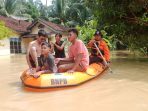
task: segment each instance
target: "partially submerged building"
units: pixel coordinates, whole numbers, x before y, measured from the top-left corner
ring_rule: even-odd
[[[16,34],[8,38],[0,41],[4,44],[4,46],[0,46],[0,55],[4,55],[20,53],[26,53],[27,48],[29,43],[30,42],[36,38],[38,31],[38,30],[43,29],[47,32],[49,38],[53,38],[56,33],[61,33],[65,36],[68,29],[69,28],[64,27],[64,26],[47,21],[46,21],[42,19],[38,19],[31,23],[32,22],[29,22],[21,20],[17,20],[12,18],[0,16],[0,21],[6,22],[5,23],[6,27],[7,27],[14,31],[15,33]]]

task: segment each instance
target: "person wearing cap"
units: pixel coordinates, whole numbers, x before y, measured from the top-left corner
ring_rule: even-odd
[[[47,33],[43,30],[42,29],[38,31],[38,35],[34,41],[30,42],[28,47],[26,57],[27,63],[29,67],[31,73],[32,72],[33,74],[34,70],[33,69],[38,67],[40,62],[41,48],[41,43],[45,41],[46,41],[47,35]]]
[[[102,36],[101,32],[100,32],[97,30],[94,35],[94,38],[91,40],[90,41],[88,44],[88,47],[92,48],[91,49],[91,53],[89,57],[89,64],[101,62],[103,62],[103,58],[101,56],[99,52],[95,46],[94,43],[97,45],[100,50],[100,51],[107,62],[111,61],[110,60],[110,52],[108,47],[106,43],[102,38]]]
[[[58,72],[73,72],[77,71],[81,72],[86,71],[87,67],[88,69],[89,63],[89,54],[87,49],[85,45],[82,41],[78,39],[78,33],[77,29],[71,29],[67,32],[69,33],[68,37],[68,41],[71,42],[71,46],[69,46],[68,51],[68,53],[69,57],[65,58],[56,58],[56,62],[58,66]]]

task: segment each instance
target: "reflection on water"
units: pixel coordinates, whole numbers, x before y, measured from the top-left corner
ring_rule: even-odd
[[[50,111],[48,110],[55,111],[74,111],[78,110],[83,111],[99,111],[97,110],[104,111],[147,111],[148,109],[148,69],[148,61],[145,59],[131,59],[127,54],[123,53],[117,53],[113,54],[111,67],[113,71],[113,74],[107,72],[99,77],[79,86],[73,87],[62,88],[42,89],[44,90],[38,89],[34,89],[25,87],[21,84],[20,77],[20,73],[27,68],[27,64],[25,59],[25,55],[0,56],[0,67],[1,73],[0,82],[1,80],[0,89],[1,89],[0,94],[1,103],[0,106],[1,111]]]

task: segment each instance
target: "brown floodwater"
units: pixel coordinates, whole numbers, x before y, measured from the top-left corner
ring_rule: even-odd
[[[112,61],[111,68],[113,71],[113,75],[108,71],[99,77],[78,86],[65,88],[39,89],[35,89],[24,87],[21,82],[20,78],[21,72],[27,68],[27,64],[25,59],[25,55],[20,55],[0,56],[0,69],[1,73],[0,82],[1,82],[0,87],[0,111],[100,111],[148,111],[148,60],[143,58],[141,59],[135,59],[130,57],[125,53],[112,53]]]

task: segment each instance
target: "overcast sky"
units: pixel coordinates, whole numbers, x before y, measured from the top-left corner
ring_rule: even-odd
[[[52,1],[53,0],[47,0],[47,4],[48,6],[51,5]],[[41,0],[44,5],[46,5],[46,0]]]

